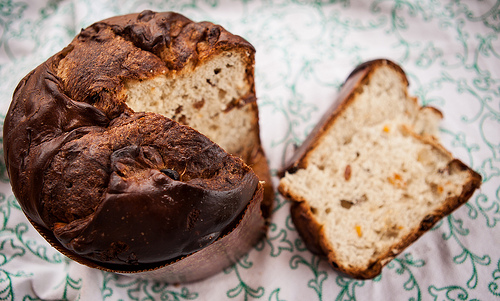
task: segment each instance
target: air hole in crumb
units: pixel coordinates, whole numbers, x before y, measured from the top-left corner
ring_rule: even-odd
[[[325,210],[325,213],[328,214],[331,212],[331,208],[327,207]]]
[[[204,106],[205,102],[205,98],[204,100],[203,98],[199,101],[194,102],[192,106],[193,106],[193,108],[197,109],[201,109]]]
[[[317,213],[317,208],[313,207],[311,207],[311,211],[315,216]]]
[[[177,121],[182,124],[187,125],[188,123],[187,124],[187,119],[185,115],[181,115],[178,119]]]
[[[390,225],[387,225],[386,228],[381,237],[381,239],[386,240],[391,240],[396,238],[399,236],[400,232],[403,228],[404,227],[394,224]]]
[[[226,64],[227,69],[228,68],[232,68],[234,66],[231,64]]]
[[[219,89],[219,91],[218,95],[220,99],[224,99],[227,93],[225,90],[221,89]]]
[[[220,68],[216,68],[215,70],[214,68],[214,74],[218,74],[222,71],[221,70]]]
[[[368,198],[366,194],[364,194],[360,196],[356,201],[356,203],[360,203],[365,202],[369,199]]]
[[[450,173],[450,171],[448,167],[444,167],[446,168],[442,168],[438,169],[438,173],[440,174],[444,174],[445,173],[449,175]]]
[[[212,82],[210,79],[206,79],[206,81],[209,85],[214,86],[216,85],[213,83]]]
[[[180,106],[175,109],[175,114],[178,114],[182,112],[183,108],[183,106]]]

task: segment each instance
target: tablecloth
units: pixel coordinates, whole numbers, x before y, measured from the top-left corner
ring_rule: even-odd
[[[308,252],[290,220],[289,203],[277,193],[270,228],[266,237],[235,265],[203,281],[187,284],[171,284],[138,279],[87,268],[64,257],[46,243],[28,222],[11,192],[2,152],[0,170],[0,300],[371,300],[500,300],[500,1],[486,0],[231,0],[185,0],[181,1],[135,0],[92,1],[88,0],[1,0],[0,5],[0,115],[2,123],[16,85],[24,75],[69,43],[79,30],[103,18],[147,9],[180,12],[195,21],[212,21],[245,38],[257,48],[255,72],[262,138],[272,171],[274,186],[278,183],[277,172],[335,98],[343,81],[356,65],[367,60],[381,57],[390,59],[401,65],[409,77],[411,94],[417,96],[421,104],[435,106],[445,114],[439,132],[442,142],[451,152],[483,176],[483,185],[466,204],[444,219],[385,267],[381,275],[372,280],[360,281],[335,272],[326,261]]]

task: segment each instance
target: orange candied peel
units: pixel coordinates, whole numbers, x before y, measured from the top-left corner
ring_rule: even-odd
[[[362,237],[362,235],[361,226],[359,225],[355,225],[355,229],[357,233],[358,237]]]
[[[396,173],[394,173],[393,176],[387,178],[390,183],[395,186],[399,188],[403,188],[406,186],[406,182],[400,174]]]

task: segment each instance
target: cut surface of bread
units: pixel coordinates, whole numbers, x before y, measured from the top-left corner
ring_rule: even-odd
[[[250,103],[246,103],[245,98],[256,96],[252,92],[252,84],[248,79],[249,52],[233,50],[221,53],[193,68],[186,67],[180,71],[170,72],[142,81],[129,81],[125,83],[127,98],[126,102],[129,107],[138,112],[142,111],[159,113],[198,130],[229,152],[242,157],[247,161],[254,147],[260,144],[256,108]]]
[[[292,217],[298,230],[311,250],[327,256],[332,266],[357,278],[372,278],[379,274],[383,266],[440,219],[466,201],[481,181],[480,176],[455,159],[436,141],[437,125],[442,116],[436,109],[419,107],[416,99],[407,95],[407,80],[402,70],[392,62],[385,60],[377,60],[369,63],[351,75],[344,86],[342,103],[321,122],[299,151],[299,155],[280,181],[279,189],[282,194],[292,200]]]

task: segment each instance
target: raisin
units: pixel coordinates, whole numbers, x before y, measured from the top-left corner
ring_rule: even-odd
[[[347,181],[349,181],[351,177],[351,166],[349,165],[347,165],[344,172],[344,179]]]

